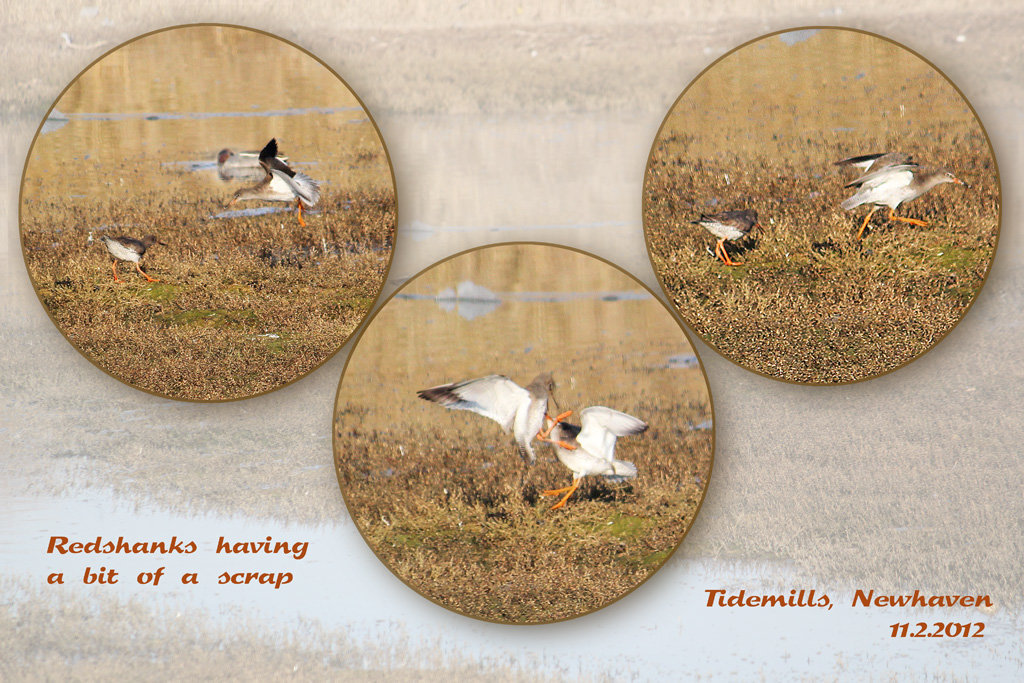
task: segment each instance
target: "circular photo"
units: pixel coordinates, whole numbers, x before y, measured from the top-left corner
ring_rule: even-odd
[[[759,374],[792,382],[823,385],[855,382],[900,368],[932,348],[960,321],[981,289],[995,252],[1000,224],[1000,187],[995,158],[985,132],[969,103],[949,80],[925,60],[900,45],[876,35],[849,29],[811,28],[768,35],[735,49],[704,71],[678,98],[664,121],[651,150],[644,184],[643,213],[646,237],[655,272],[671,302],[700,337],[728,359]]]
[[[545,244],[511,243],[464,252],[413,277],[381,308],[360,336],[346,366],[336,402],[334,448],[339,483],[352,518],[368,544],[388,568],[413,589],[442,606],[473,618],[528,625],[568,619],[596,610],[629,593],[664,564],[692,524],[705,494],[712,466],[713,439],[711,398],[701,364],[684,332],[661,301],[633,277],[606,262],[582,252]]]
[[[240,399],[274,390],[312,371],[337,351],[363,320],[383,286],[391,258],[396,220],[395,190],[389,158],[377,128],[356,96],[336,74],[308,52],[271,35],[237,27],[202,25],[162,30],[126,43],[97,60],[66,88],[38,130],[25,166],[20,203],[21,241],[28,271],[41,303],[64,336],[96,366],[138,389],[172,398],[205,401]]]

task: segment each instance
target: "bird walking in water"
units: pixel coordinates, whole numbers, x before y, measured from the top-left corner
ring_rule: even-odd
[[[617,438],[642,433],[648,428],[648,424],[637,418],[613,409],[601,406],[591,406],[580,411],[582,426],[549,419],[548,430],[558,458],[573,474],[573,480],[570,486],[543,491],[542,496],[565,495],[549,509],[554,510],[565,506],[568,500],[577,489],[583,477],[590,475],[600,475],[611,481],[621,481],[637,477],[638,469],[632,462],[616,459],[614,455]]]
[[[525,388],[521,387],[506,376],[494,374],[481,378],[437,386],[416,392],[420,398],[437,403],[451,409],[469,410],[498,422],[506,433],[511,431],[522,459],[532,465],[537,460],[531,444],[534,438],[547,442],[551,428],[544,429],[546,418],[556,425],[573,413],[569,410],[554,418],[547,415],[547,406],[549,397],[553,399],[555,384],[550,373],[541,373]]]
[[[299,224],[305,228],[306,224],[302,216],[303,208],[309,209],[316,205],[320,197],[319,184],[307,175],[293,170],[283,161],[277,157],[277,144],[275,138],[270,140],[259,154],[258,161],[265,172],[265,178],[255,185],[236,191],[227,206],[241,200],[256,199],[260,200],[290,202],[295,199]]]
[[[715,256],[728,266],[735,266],[742,265],[742,262],[733,261],[729,256],[724,244],[727,240],[731,241],[744,238],[755,228],[761,228],[756,211],[751,209],[728,211],[710,215],[702,214],[700,218],[690,223],[698,224],[719,239],[715,247]]]
[[[888,219],[903,222],[918,226],[926,226],[927,222],[919,219],[897,216],[894,211],[904,202],[912,201],[940,184],[953,183],[968,187],[967,183],[959,179],[946,169],[930,169],[921,167],[907,155],[898,153],[865,155],[842,160],[835,164],[865,168],[868,172],[843,187],[858,187],[857,193],[840,203],[843,210],[850,210],[865,204],[871,204],[871,209],[863,221],[857,234],[857,239],[861,239],[873,213],[881,206],[889,207]]]
[[[149,282],[158,282],[157,278],[152,278],[141,269],[140,262],[147,250],[155,244],[165,244],[152,235],[147,235],[141,240],[124,236],[118,237],[101,236],[101,240],[107,250],[114,258],[112,264],[113,278],[115,282],[122,282],[117,276],[117,264],[120,260],[134,263],[137,271]]]

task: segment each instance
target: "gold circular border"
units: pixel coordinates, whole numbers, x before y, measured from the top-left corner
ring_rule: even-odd
[[[949,77],[933,63],[912,49],[892,39],[866,30],[842,26],[810,25],[787,28],[761,35],[745,42],[723,54],[702,70],[691,80],[669,108],[654,138],[645,167],[641,193],[641,220],[649,261],[665,297],[670,303],[672,299],[659,270],[655,266],[652,247],[646,224],[648,172],[658,143],[671,115],[693,85],[722,61],[734,53],[762,40],[785,33],[808,30],[823,30],[846,31],[861,34],[885,41],[902,49],[921,60],[942,77],[966,103],[984,135],[995,170],[999,193],[998,224],[994,246],[981,284],[958,320],[925,349],[911,359],[887,370],[855,379],[839,382],[800,381],[768,374],[744,365],[700,334],[684,312],[676,308],[678,315],[701,341],[729,362],[742,369],[765,378],[799,386],[824,386],[831,387],[846,386],[875,379],[897,371],[922,358],[946,338],[964,319],[977,300],[987,281],[997,254],[1003,222],[1003,200],[1002,181],[997,158],[988,132],[972,103]]]
[[[553,243],[534,241],[511,241],[478,246],[455,253],[431,264],[411,276],[376,309],[354,337],[352,349],[347,358],[339,382],[331,415],[330,427],[332,436],[332,459],[340,491],[351,519],[353,519],[352,508],[346,495],[339,470],[338,433],[336,427],[336,416],[346,372],[354,351],[376,317],[407,285],[437,266],[473,252],[500,247],[529,245],[560,249],[586,256],[611,267],[636,283],[652,296],[663,308],[682,333],[697,358],[706,387],[712,423],[710,464],[707,477],[691,521],[660,566],[626,591],[598,607],[563,618],[539,621],[520,622],[491,619],[461,611],[443,603],[423,593],[387,564],[367,538],[358,524],[352,522],[366,545],[391,574],[416,593],[436,605],[448,611],[479,621],[495,624],[528,627],[559,623],[583,617],[606,608],[628,596],[662,570],[680,547],[698,518],[713,477],[717,437],[717,420],[715,416],[714,401],[704,364],[691,337],[672,310],[658,294],[635,276],[620,266],[604,258],[578,248]]]
[[[353,88],[329,65],[311,52],[291,41],[266,31],[241,25],[213,22],[203,22],[176,25],[158,29],[139,35],[108,50],[88,64],[61,90],[42,118],[30,145],[23,165],[18,196],[18,221],[19,243],[22,249],[22,260],[27,277],[42,308],[55,327],[75,351],[102,372],[130,388],[158,397],[182,402],[206,404],[237,402],[263,396],[285,388],[305,378],[320,368],[340,352],[348,342],[357,336],[386,287],[398,241],[399,209],[397,180],[385,139],[367,106]],[[27,168],[43,126],[56,105],[68,90],[87,72],[108,56],[126,46],[153,35],[179,29],[197,27],[219,27],[253,32],[284,43],[313,59],[340,81],[356,100],[369,120],[381,143],[390,172],[395,209],[395,227],[392,237],[392,245],[385,270],[375,298],[366,309],[360,322],[347,337],[339,341],[337,348],[311,369],[273,388],[249,395],[229,398],[196,399],[174,396],[131,384],[103,366],[73,343],[61,326],[56,323],[49,309],[43,301],[35,281],[28,271],[22,223],[23,192]]]

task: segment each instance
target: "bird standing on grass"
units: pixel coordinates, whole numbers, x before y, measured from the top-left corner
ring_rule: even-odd
[[[451,409],[469,410],[498,422],[506,433],[512,431],[519,452],[524,461],[532,465],[536,459],[531,443],[534,438],[547,442],[552,427],[543,430],[546,418],[556,425],[573,411],[568,411],[553,419],[547,415],[547,405],[556,385],[550,373],[543,373],[536,376],[526,388],[521,387],[506,376],[496,375],[438,386],[416,392],[420,398],[437,403]]]
[[[615,459],[614,454],[617,438],[642,433],[648,428],[647,423],[633,416],[603,406],[591,406],[580,411],[582,426],[549,419],[548,430],[559,461],[573,473],[573,482],[567,487],[543,491],[544,496],[564,495],[550,510],[558,509],[565,506],[569,498],[578,488],[582,477],[590,475],[600,475],[611,481],[621,481],[637,477],[637,467],[631,462]]]
[[[732,241],[746,237],[755,228],[761,228],[756,211],[751,209],[728,211],[710,215],[702,214],[700,218],[690,223],[700,225],[719,239],[715,248],[715,254],[726,266],[733,266],[742,265],[742,262],[733,261],[729,256],[724,244],[727,240]]]
[[[887,219],[904,222],[919,226],[927,226],[927,221],[894,215],[899,204],[915,199],[940,184],[953,183],[969,186],[946,169],[926,169],[913,162],[908,155],[897,153],[865,155],[842,160],[835,165],[849,165],[868,169],[866,174],[844,186],[846,188],[857,187],[858,192],[842,202],[841,207],[847,211],[865,204],[873,205],[857,232],[857,238],[861,239],[871,217],[880,206],[890,207]]]
[[[149,282],[157,282],[158,280],[149,276],[141,269],[140,262],[147,250],[155,244],[165,244],[152,235],[147,235],[141,240],[123,236],[117,237],[101,236],[101,240],[107,250],[114,258],[112,265],[113,277],[115,282],[122,282],[117,275],[117,261],[121,260],[134,263],[137,271]]]
[[[303,207],[309,209],[316,205],[320,197],[319,184],[305,174],[293,170],[283,161],[277,157],[277,145],[275,137],[260,152],[258,160],[265,172],[265,178],[255,185],[236,191],[227,206],[241,200],[256,199],[268,201],[296,202],[296,208],[300,225],[307,226],[302,216]]]

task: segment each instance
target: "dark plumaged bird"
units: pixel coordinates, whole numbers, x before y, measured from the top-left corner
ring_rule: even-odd
[[[724,243],[744,238],[755,228],[761,228],[756,211],[751,209],[728,211],[710,215],[702,214],[700,218],[690,223],[699,225],[719,239],[715,247],[715,254],[726,266],[733,266],[742,265],[742,262],[733,261],[729,256]]]
[[[120,260],[134,263],[137,271],[149,282],[159,281],[147,275],[141,268],[140,263],[147,250],[155,244],[165,244],[152,235],[149,235],[140,240],[125,236],[117,237],[101,236],[101,240],[107,250],[114,258],[112,265],[113,277],[115,282],[121,282],[117,275],[117,262]]]

